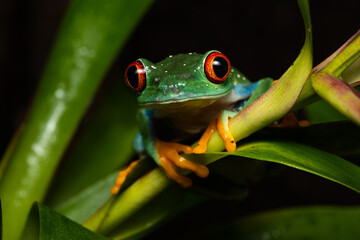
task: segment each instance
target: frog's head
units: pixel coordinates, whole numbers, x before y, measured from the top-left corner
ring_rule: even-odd
[[[164,60],[156,64],[152,63],[145,59],[139,59],[128,66],[125,72],[125,81],[129,87],[138,92],[138,101],[140,105],[157,108],[171,105],[175,107],[177,105],[183,105],[188,102],[206,102],[206,100],[212,100],[227,95],[231,90],[233,86],[231,67],[230,62],[226,56],[218,51],[210,51],[204,54],[189,53],[170,56]]]

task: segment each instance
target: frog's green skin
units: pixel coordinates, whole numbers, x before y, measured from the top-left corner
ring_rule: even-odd
[[[236,113],[242,110],[246,102],[255,90],[256,95],[260,95],[270,87],[273,80],[268,78],[252,83],[241,73],[237,69],[232,68],[230,73],[226,80],[222,83],[218,84],[209,81],[204,71],[204,63],[207,56],[214,51],[210,51],[204,54],[189,53],[171,56],[156,64],[144,59],[139,59],[145,68],[146,76],[146,87],[138,96],[137,100],[142,108],[139,110],[138,119],[140,126],[140,132],[134,140],[134,148],[139,152],[146,152],[158,163],[158,156],[154,146],[156,137],[153,124],[155,118],[169,118],[175,128],[182,132],[193,134],[204,130],[213,119],[217,117],[220,112],[224,110],[229,110]]]

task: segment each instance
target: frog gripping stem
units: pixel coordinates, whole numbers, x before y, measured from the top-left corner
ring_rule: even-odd
[[[236,150],[236,143],[230,131],[228,126],[229,124],[229,118],[234,116],[238,113],[237,112],[227,111],[229,110],[225,110],[220,112],[217,119],[212,120],[200,139],[197,145],[193,150],[193,153],[200,154],[206,152],[207,148],[207,144],[210,138],[215,131],[217,129],[225,145],[226,149],[228,152],[232,152]]]
[[[230,152],[232,152],[236,150],[236,141],[235,141],[229,128],[229,118],[234,116],[238,113],[225,110],[221,112],[220,111],[217,122],[217,126],[219,134],[223,140],[224,143],[227,151]]]
[[[209,172],[208,168],[204,165],[187,160],[179,155],[179,152],[188,153],[192,153],[193,151],[191,147],[177,143],[171,142],[164,142],[156,139],[156,148],[160,165],[162,166],[167,176],[182,186],[186,188],[192,186],[192,180],[189,178],[181,175],[176,172],[175,166],[180,168],[189,170],[195,173],[198,177],[205,178],[208,176]]]

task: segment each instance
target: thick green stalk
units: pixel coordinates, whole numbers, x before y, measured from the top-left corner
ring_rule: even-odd
[[[360,57],[360,31],[358,31],[352,38],[348,45],[331,61],[320,71],[330,73],[336,77],[340,77],[340,76],[345,69],[349,67],[354,61]]]
[[[318,95],[320,96],[345,116],[360,126],[360,94],[347,83],[343,80],[339,79],[335,76],[328,73],[324,73],[320,72],[312,75],[311,80],[312,85]]]
[[[70,6],[64,20],[32,106],[26,121],[22,124],[20,134],[17,142],[5,155],[7,159],[2,159],[8,166],[2,166],[3,172],[0,184],[0,194],[3,206],[4,239],[18,239],[31,205],[35,201],[41,201],[44,196],[56,168],[83,114],[86,110],[98,85],[121,47],[138,21],[150,4],[152,0],[110,0],[106,1],[92,0],[73,0]]]
[[[359,59],[360,55],[360,31],[358,31],[345,43],[331,55],[317,66],[313,68],[312,73],[308,79],[295,105],[292,110],[296,110],[301,108],[317,100],[318,98],[310,80],[313,76],[313,75],[318,73],[319,71],[329,73],[339,78],[341,76],[343,77],[345,81],[351,84],[357,81],[356,75],[357,77],[358,68],[355,70],[352,64]],[[351,74],[346,73],[348,69],[351,70]],[[341,75],[345,72],[344,76]]]

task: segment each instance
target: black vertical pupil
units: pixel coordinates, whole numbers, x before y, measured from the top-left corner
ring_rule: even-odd
[[[134,65],[130,67],[127,72],[127,78],[129,83],[132,87],[136,89],[137,88],[138,88],[139,81],[138,70],[136,66]]]
[[[213,69],[215,73],[218,78],[222,78],[226,76],[229,67],[227,62],[224,58],[220,57],[215,57],[213,61]]]

